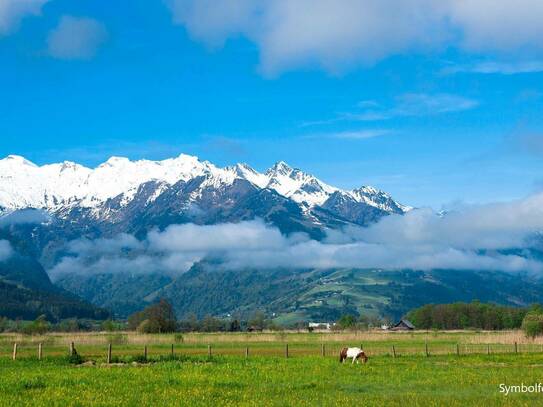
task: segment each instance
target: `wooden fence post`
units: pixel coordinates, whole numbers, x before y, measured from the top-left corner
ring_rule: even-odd
[[[514,344],[514,347],[515,353],[518,353],[518,345],[516,341]]]
[[[425,345],[425,354],[427,358],[429,355],[428,348],[428,344],[426,340]]]
[[[208,357],[211,358],[212,356],[212,354],[211,345],[208,345]]]
[[[321,356],[324,357],[325,357],[326,354],[325,349],[325,344],[321,344]]]
[[[112,344],[110,343],[108,344],[107,359],[107,364],[110,364],[112,360]]]
[[[15,361],[17,357],[17,348],[18,346],[16,342],[15,341],[13,348],[12,360],[13,359]]]
[[[285,346],[285,357],[287,358],[289,357],[289,353],[288,342]]]
[[[396,354],[395,347],[396,346],[392,345],[392,352],[393,358],[396,358]]]
[[[487,344],[487,355],[490,355],[490,344]]]
[[[459,356],[460,354],[460,350],[458,342],[456,345],[456,355]]]
[[[41,360],[42,358],[42,345],[41,341],[38,345],[38,360]]]
[[[247,359],[249,356],[249,348],[250,347],[246,346],[245,351],[245,358]]]
[[[74,344],[74,342],[70,342],[69,353],[70,356],[73,356],[74,354],[75,349]]]
[[[174,354],[174,344],[171,344],[171,355],[173,358]]]
[[[147,345],[144,345],[144,359],[147,360],[148,354],[148,350]]]

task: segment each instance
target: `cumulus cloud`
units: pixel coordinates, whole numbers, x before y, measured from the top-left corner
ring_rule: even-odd
[[[29,15],[39,15],[42,7],[49,0],[0,0],[0,35],[6,35],[17,29],[22,19]]]
[[[392,215],[367,228],[351,227],[341,230],[330,230],[324,240],[316,241],[301,233],[284,236],[278,229],[259,220],[204,226],[191,224],[173,225],[162,231],[151,231],[143,242],[125,234],[109,239],[99,239],[94,241],[78,240],[67,245],[70,255],[61,260],[50,272],[53,279],[70,272],[91,273],[127,272],[134,273],[162,273],[177,274],[185,272],[196,262],[208,259],[224,269],[289,267],[293,268],[334,268],[339,267],[360,268],[429,270],[433,269],[484,270],[537,273],[543,271],[543,263],[530,253],[539,252],[543,249],[541,234],[543,227],[543,193],[518,201],[466,207],[441,215],[427,209],[413,210],[404,215]]]
[[[274,75],[283,71],[309,65],[317,64],[329,71],[340,71],[354,64],[372,64],[391,55],[417,51],[440,49],[453,45],[470,51],[483,52],[489,51],[514,52],[522,48],[539,51],[543,48],[543,27],[540,23],[543,16],[543,3],[538,0],[520,0],[513,2],[505,0],[445,0],[441,1],[427,0],[272,0],[264,2],[256,0],[168,0],[174,21],[185,26],[192,37],[213,46],[220,46],[226,39],[238,36],[244,36],[257,44],[261,54],[261,68],[266,75]]]
[[[13,254],[13,250],[8,240],[0,240],[0,262],[7,260]]]
[[[47,40],[47,51],[50,56],[61,59],[90,59],[94,57],[99,47],[104,43],[108,36],[106,28],[102,23],[90,18],[81,18],[70,16],[63,16],[60,21],[59,25],[49,33]]]
[[[497,50],[502,51],[508,51],[523,48],[534,48],[539,50],[543,49],[543,26],[541,22],[543,15],[543,2],[536,0],[515,0],[514,2],[506,0],[479,0],[475,1],[465,0],[448,0],[447,14],[450,19],[463,33],[461,44],[465,49],[477,51]]]

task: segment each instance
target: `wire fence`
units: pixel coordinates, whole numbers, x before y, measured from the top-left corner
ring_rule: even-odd
[[[103,345],[78,344],[71,341],[68,347],[44,343],[21,343],[15,342],[9,348],[5,345],[0,348],[0,358],[10,358],[14,360],[32,358],[42,359],[50,357],[59,357],[77,354],[86,359],[91,359],[111,361],[113,357],[131,357],[141,356],[148,358],[167,356],[236,356],[248,358],[253,357],[284,357],[288,358],[314,356],[329,357],[338,357],[342,348],[348,346],[357,346],[364,350],[367,356],[389,356],[395,358],[406,356],[469,355],[485,355],[535,353],[543,353],[543,345],[535,343],[531,344],[522,343],[504,344],[497,343],[477,344],[471,343],[437,344],[429,342],[412,344],[406,343],[381,344],[372,342],[346,345],[335,343],[310,344],[304,343],[252,343],[242,344],[238,343],[198,344],[147,344],[143,345],[110,343]]]

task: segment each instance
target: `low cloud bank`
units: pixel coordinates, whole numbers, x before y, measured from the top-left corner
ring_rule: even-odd
[[[0,227],[23,224],[36,224],[45,223],[50,221],[50,217],[45,211],[37,209],[22,209],[10,213],[0,217]]]
[[[13,253],[13,250],[10,244],[7,240],[0,240],[0,262],[4,261],[11,257]]]
[[[288,267],[293,268],[331,268],[336,267],[428,270],[432,269],[487,270],[537,273],[543,271],[543,263],[531,254],[543,249],[541,234],[543,227],[543,193],[519,201],[466,207],[441,215],[427,209],[414,210],[404,215],[392,215],[367,228],[352,227],[339,231],[329,230],[324,241],[316,241],[301,233],[284,236],[278,229],[259,220],[213,225],[171,225],[163,231],[151,231],[142,242],[129,234],[121,234],[113,238],[92,240],[82,239],[70,242],[67,247],[68,255],[50,270],[51,277],[57,278],[68,273],[162,273],[177,274],[185,272],[196,262],[206,259],[217,261],[222,268],[235,269],[251,267],[260,268]]]

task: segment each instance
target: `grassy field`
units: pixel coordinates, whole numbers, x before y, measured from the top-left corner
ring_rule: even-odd
[[[441,405],[542,405],[543,393],[517,393],[506,396],[500,392],[500,384],[513,385],[542,383],[543,359],[541,344],[528,341],[518,332],[492,333],[437,333],[389,334],[361,332],[357,333],[319,334],[276,333],[252,334],[192,334],[183,336],[183,341],[172,335],[96,334],[72,335],[62,334],[40,337],[0,336],[0,405],[321,405]],[[338,364],[336,351],[343,345],[355,345],[363,342],[371,360],[365,365]],[[95,361],[93,366],[80,366],[69,363],[66,357],[67,345],[72,339],[85,359]],[[482,353],[452,354],[457,343]],[[112,366],[105,363],[107,344],[114,341]],[[39,341],[44,344],[44,359],[39,362],[36,357],[36,345]],[[13,340],[20,344],[17,361],[10,360]],[[149,360],[145,364],[141,358],[144,344],[148,344]],[[394,359],[388,351],[393,344],[402,351]],[[207,343],[212,344],[213,354],[210,359],[207,355]],[[430,357],[424,356],[424,343],[428,341]],[[284,347],[288,341],[290,358],[285,358]],[[320,355],[323,342],[327,350],[327,358]],[[245,358],[245,346],[250,348],[249,359]],[[519,353],[513,352],[515,342],[519,343]],[[171,342],[175,345],[175,356],[171,356]],[[487,344],[492,344],[492,353],[487,355]]]

